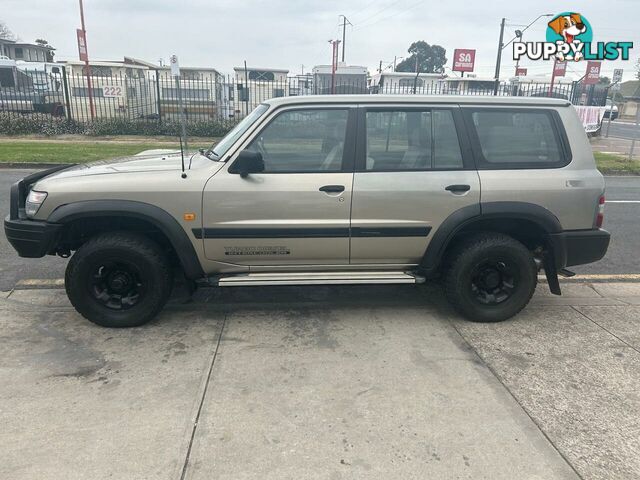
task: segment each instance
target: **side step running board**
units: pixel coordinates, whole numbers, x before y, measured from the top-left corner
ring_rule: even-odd
[[[315,272],[257,273],[224,276],[218,279],[217,283],[219,287],[246,286],[289,285],[363,284],[407,284],[424,283],[425,278],[407,272],[371,271],[363,271],[355,272]]]

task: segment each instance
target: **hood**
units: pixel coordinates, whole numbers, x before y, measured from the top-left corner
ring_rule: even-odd
[[[56,178],[56,179],[94,175],[114,174],[181,170],[182,157],[179,151],[171,150],[149,150],[133,156],[113,159],[96,161],[83,164],[76,165],[52,174],[45,178],[49,179]],[[193,155],[192,168],[204,161],[209,165],[212,161],[198,154],[192,154],[187,155],[185,152],[185,169],[189,169],[189,162],[191,155]]]

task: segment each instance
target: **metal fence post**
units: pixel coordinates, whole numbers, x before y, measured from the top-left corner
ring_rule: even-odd
[[[160,74],[158,69],[155,69],[155,73],[156,95],[156,99],[158,114],[158,119],[159,123],[162,123],[161,100],[160,95],[161,90],[160,89]]]
[[[638,126],[640,119],[640,109],[638,105],[636,105],[636,112],[635,121],[636,131],[633,137],[630,149],[629,156],[629,161],[633,161],[633,154],[635,146],[637,135]]]
[[[66,66],[62,66],[63,87],[64,91],[65,109],[67,120],[69,121],[73,120],[71,110],[69,87],[67,76]]]

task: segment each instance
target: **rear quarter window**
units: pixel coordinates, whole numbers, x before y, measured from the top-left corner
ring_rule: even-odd
[[[559,117],[555,111],[548,109],[505,109],[480,108],[476,109],[465,109],[466,122],[470,126],[479,168],[484,169],[560,168],[570,163],[570,155],[563,126]]]

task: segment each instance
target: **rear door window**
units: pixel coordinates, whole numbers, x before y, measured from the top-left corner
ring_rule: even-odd
[[[462,155],[455,124],[451,110],[441,109],[390,109],[370,110],[366,112],[366,160],[365,171],[416,171],[438,169],[463,169]]]
[[[493,169],[528,168],[552,168],[566,165],[569,159],[563,143],[563,130],[559,118],[555,118],[553,111],[538,109],[465,109],[467,117],[473,125],[476,141],[480,155],[479,167]]]

